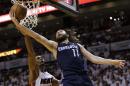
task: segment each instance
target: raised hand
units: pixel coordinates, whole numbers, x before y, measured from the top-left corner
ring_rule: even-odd
[[[15,25],[18,25],[19,23],[17,19],[15,18],[15,14],[14,9],[11,8],[9,14],[11,19]]]
[[[12,21],[15,25],[17,30],[19,30],[23,35],[27,35],[27,31],[24,29],[27,28],[19,24],[18,20],[15,18],[15,13],[13,7],[11,7],[9,14]]]
[[[114,66],[115,65],[117,67],[121,68],[122,69],[125,65],[125,63],[126,65],[125,60],[114,60],[115,62]]]

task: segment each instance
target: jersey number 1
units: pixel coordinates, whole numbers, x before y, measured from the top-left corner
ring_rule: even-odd
[[[73,49],[72,48],[74,57],[79,57],[79,54],[78,49]]]

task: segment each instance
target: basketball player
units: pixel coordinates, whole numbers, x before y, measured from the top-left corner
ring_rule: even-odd
[[[54,76],[47,72],[44,59],[43,60],[41,56],[36,56],[36,61],[39,66],[40,70],[39,71],[39,75],[36,81],[35,86],[60,86],[58,85],[59,81],[60,80],[57,80]]]
[[[13,22],[16,26],[19,31],[25,35],[29,36],[36,40],[36,41],[40,43],[44,46],[54,55],[55,59],[57,59],[59,65],[61,69],[63,74],[63,78],[62,82],[63,86],[93,86],[87,74],[85,69],[84,68],[84,58],[92,62],[92,63],[99,64],[105,64],[117,66],[121,68],[123,68],[125,64],[125,61],[123,60],[117,60],[105,59],[101,57],[97,56],[96,56],[92,54],[88,51],[80,44],[75,42],[75,41],[71,35],[70,35],[64,30],[58,30],[56,33],[56,38],[57,42],[50,40],[49,40],[43,36],[19,24],[19,23],[15,17],[14,18],[14,13],[12,9],[10,12],[10,15]],[[72,39],[72,40],[70,39],[71,37]]]

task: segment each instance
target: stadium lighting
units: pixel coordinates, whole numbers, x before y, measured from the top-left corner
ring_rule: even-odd
[[[117,21],[116,17],[115,19],[114,17],[114,21]]]
[[[37,14],[41,14],[53,11],[57,10],[57,9],[49,5],[44,5],[46,6],[42,6],[38,8],[35,8],[38,10]],[[6,15],[1,15],[0,18],[0,23],[6,22],[11,20],[10,16],[8,15],[10,14],[4,14]],[[101,1],[99,0],[79,0],[79,3],[80,5],[94,2]],[[32,15],[36,13],[29,13],[28,11],[28,15]],[[33,8],[32,10],[34,10]]]
[[[113,18],[113,17],[109,17],[111,21]]]
[[[16,49],[8,51],[2,52],[0,53],[0,57],[2,57],[12,55],[18,54],[21,50],[19,47],[18,49]]]

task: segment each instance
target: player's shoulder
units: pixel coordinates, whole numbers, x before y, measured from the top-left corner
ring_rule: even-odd
[[[84,46],[77,42],[69,42],[69,44],[74,45],[76,45],[80,47],[82,47]]]
[[[56,47],[57,49],[58,43],[52,40],[49,40],[49,41],[55,49]]]
[[[77,44],[80,48],[81,49],[85,47],[81,44],[79,43],[78,43]]]
[[[76,44],[80,47],[82,47],[84,46],[79,43]]]

